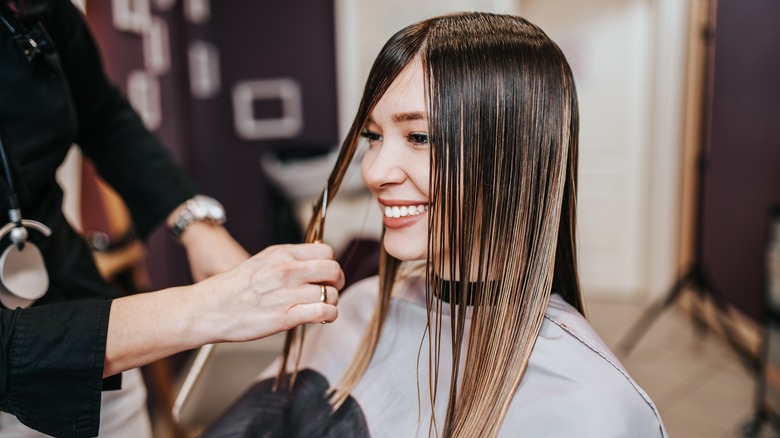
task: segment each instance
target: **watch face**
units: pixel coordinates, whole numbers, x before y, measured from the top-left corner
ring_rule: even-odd
[[[225,222],[225,213],[224,209],[220,203],[214,199],[206,196],[199,195],[192,198],[196,201],[192,212],[195,218],[201,219],[206,218],[211,219],[219,223]]]

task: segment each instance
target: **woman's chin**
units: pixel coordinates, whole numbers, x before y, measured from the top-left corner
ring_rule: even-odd
[[[385,236],[384,247],[388,254],[397,259],[403,261],[408,261],[425,260],[427,256],[427,242],[422,246],[416,249],[415,245],[409,245],[408,242],[395,242]]]

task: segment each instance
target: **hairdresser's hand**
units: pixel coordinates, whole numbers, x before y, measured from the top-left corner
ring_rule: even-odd
[[[197,325],[209,331],[210,342],[253,340],[307,323],[332,322],[337,316],[338,289],[344,285],[344,275],[338,263],[333,260],[333,251],[329,246],[321,244],[271,246],[228,272],[214,276],[192,286],[198,289],[197,297],[207,297],[207,310],[203,316],[205,324]],[[321,303],[321,285],[325,285],[327,298],[325,303]]]
[[[227,231],[223,226],[201,222],[193,222],[183,233],[180,240],[186,252],[193,280],[198,282],[214,275],[229,271],[248,259],[250,255]]]
[[[271,246],[225,273],[215,275],[193,285],[169,288],[161,291],[131,295],[112,301],[106,345],[104,376],[140,366],[181,351],[216,342],[255,340],[302,324],[334,321],[337,315],[338,290],[344,285],[344,274],[333,258],[333,251],[329,246],[321,244]],[[326,303],[320,303],[321,285],[326,285],[327,299]]]

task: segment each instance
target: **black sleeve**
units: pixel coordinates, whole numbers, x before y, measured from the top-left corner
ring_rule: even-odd
[[[68,81],[78,120],[77,142],[83,151],[95,164],[100,175],[117,190],[127,204],[132,214],[136,230],[142,237],[146,236],[178,205],[195,194],[195,186],[155,136],[145,128],[139,117],[119,91],[110,83],[105,74],[97,47],[81,14],[69,0],[52,0],[51,21],[47,28],[59,52],[63,69]]]
[[[0,310],[0,337],[2,344],[0,350],[0,409],[17,417],[23,424],[49,435],[60,437],[80,437],[97,436],[99,427],[102,379],[108,323],[111,301],[84,301],[37,306],[28,309]]]

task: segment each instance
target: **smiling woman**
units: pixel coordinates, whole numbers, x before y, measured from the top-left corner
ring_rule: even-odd
[[[385,212],[384,223],[385,227],[384,248],[391,255],[401,260],[424,260],[427,254],[428,199],[430,168],[430,158],[427,109],[423,71],[421,63],[417,60],[404,69],[381,98],[372,112],[361,135],[368,140],[368,149],[363,157],[362,174],[365,184],[376,197],[380,207]]]
[[[209,436],[426,436],[464,437],[522,436],[539,437],[666,437],[658,411],[583,318],[575,254],[575,210],[578,109],[572,74],[559,48],[537,27],[522,18],[480,13],[465,13],[428,19],[399,31],[382,49],[368,78],[363,99],[326,190],[333,198],[362,137],[368,141],[362,169],[363,179],[385,213],[379,277],[363,281],[346,292],[337,322],[311,329],[304,346],[302,329],[290,333],[276,379],[261,380],[205,434]],[[312,239],[324,220],[317,205],[307,234]]]

